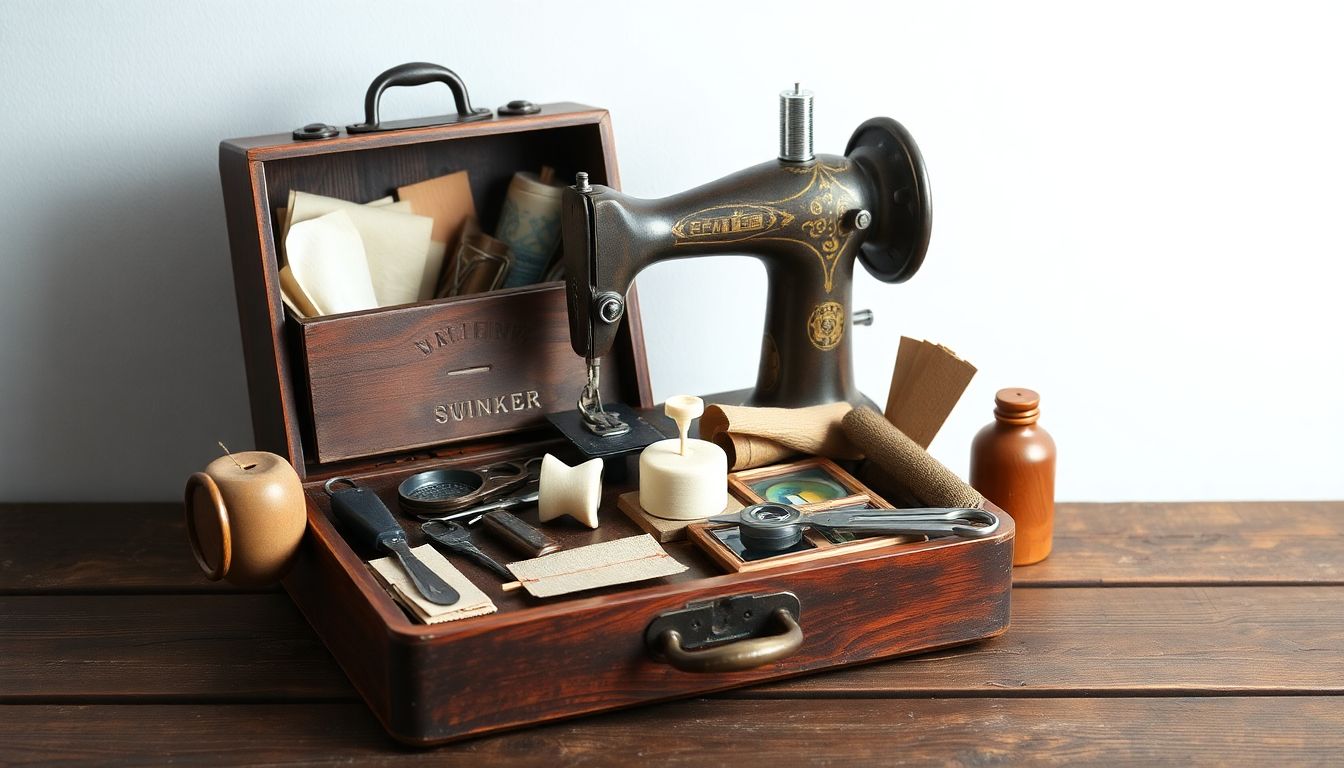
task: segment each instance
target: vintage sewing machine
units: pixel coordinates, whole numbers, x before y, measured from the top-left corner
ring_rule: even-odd
[[[892,118],[876,118],[859,125],[842,156],[813,154],[812,94],[797,88],[780,94],[780,157],[694,189],[659,200],[638,199],[590,182],[586,173],[578,172],[575,185],[565,191],[562,222],[570,332],[573,349],[587,361],[588,379],[577,408],[584,428],[594,435],[618,439],[631,429],[625,418],[604,406],[598,393],[600,360],[611,348],[625,310],[626,294],[639,271],[662,260],[737,253],[759,257],[767,269],[769,291],[758,377],[748,405],[794,407],[841,401],[866,402],[853,381],[849,333],[853,262],[857,256],[872,275],[885,282],[902,282],[916,273],[925,255],[931,228],[930,190],[921,155],[909,133]]]

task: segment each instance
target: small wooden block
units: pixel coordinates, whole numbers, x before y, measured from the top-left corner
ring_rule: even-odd
[[[661,544],[684,539],[686,526],[702,521],[696,520],[668,520],[651,515],[644,510],[639,502],[639,491],[634,491],[619,495],[618,508],[642,529]],[[720,514],[732,513],[742,509],[744,505],[729,495],[727,506]]]

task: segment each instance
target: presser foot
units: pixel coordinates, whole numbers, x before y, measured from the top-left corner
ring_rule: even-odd
[[[651,444],[669,437],[651,425],[637,414],[631,407],[621,403],[611,403],[604,406],[604,412],[614,416],[627,427],[624,432],[602,435],[596,434],[590,429],[584,413],[577,409],[547,415],[547,419],[587,458],[616,456],[641,450]]]
[[[628,434],[631,429],[630,425],[613,412],[600,408],[595,411],[586,409],[581,405],[579,409],[583,425],[591,433],[602,438],[615,438]]]

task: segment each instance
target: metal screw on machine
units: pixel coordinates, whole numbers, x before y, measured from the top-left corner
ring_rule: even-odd
[[[854,312],[851,317],[852,325],[859,326],[872,326],[874,321],[874,312],[870,309],[862,309]]]
[[[622,316],[624,312],[624,298],[618,293],[609,291],[599,294],[594,300],[598,315],[602,321],[609,324],[617,322]]]
[[[855,209],[846,213],[844,219],[844,225],[851,229],[860,231],[868,229],[872,222],[872,217],[870,212],[865,209]]]
[[[576,173],[575,182],[575,190],[581,193],[588,193],[593,191],[589,181],[589,174],[583,171]]]

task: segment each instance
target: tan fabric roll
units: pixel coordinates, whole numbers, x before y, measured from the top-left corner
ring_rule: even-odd
[[[981,507],[985,501],[983,496],[935,459],[877,412],[868,408],[856,408],[844,417],[842,427],[850,441],[868,456],[866,479],[875,483],[874,488],[895,504],[908,493],[922,505],[934,507]]]
[[[853,408],[849,403],[841,402],[803,408],[760,408],[741,406],[709,405],[701,417],[699,425],[700,436],[720,446],[728,456],[730,470],[734,471],[772,464],[798,454],[819,455],[834,459],[849,460],[861,458],[863,454],[850,443],[841,427],[841,419]]]

